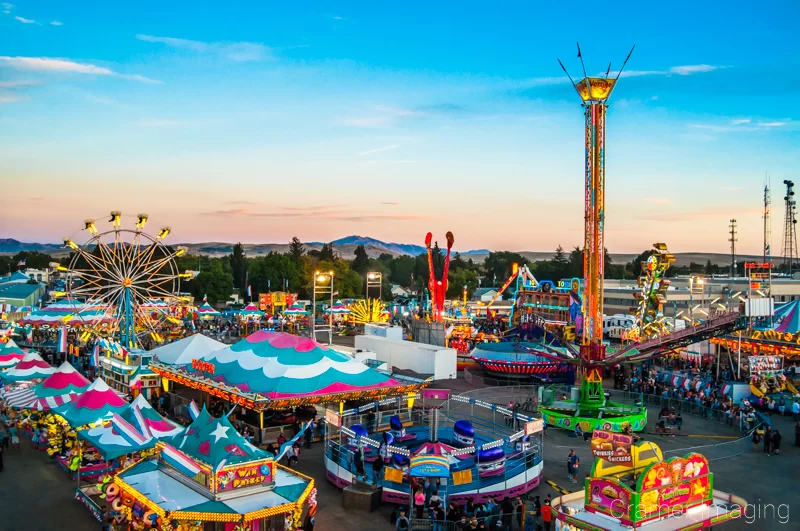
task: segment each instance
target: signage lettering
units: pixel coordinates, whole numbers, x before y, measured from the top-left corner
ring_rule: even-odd
[[[211,363],[201,360],[193,359],[191,364],[193,369],[198,370],[205,373],[214,374],[215,370],[215,366]]]

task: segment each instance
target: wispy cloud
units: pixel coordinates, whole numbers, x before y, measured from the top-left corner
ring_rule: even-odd
[[[225,204],[233,205],[252,206],[263,205],[264,203],[254,201],[236,200],[228,200],[230,201],[225,201]]]
[[[49,24],[55,26],[63,26],[63,23],[57,20],[54,20],[49,23]]]
[[[344,119],[343,123],[347,126],[369,128],[379,128],[388,127],[395,124],[398,120],[414,116],[422,116],[424,113],[410,109],[405,109],[382,105],[374,105],[369,113],[365,116]]]
[[[4,14],[8,15],[11,13],[11,9],[15,6],[13,4],[9,3],[0,3],[0,7],[2,7],[3,11]]]
[[[362,167],[367,167],[379,165],[405,164],[415,164],[416,162],[415,160],[402,159],[398,160],[371,160],[360,163]]]
[[[237,62],[250,62],[273,58],[272,50],[263,44],[248,42],[205,42],[179,38],[154,36],[143,34],[137,34],[135,38],[146,42],[163,44],[172,48],[192,51],[198,53],[215,54]]]
[[[37,86],[41,84],[41,83],[37,81],[27,80],[16,80],[12,81],[0,81],[0,88],[17,88],[24,87]]]
[[[14,19],[24,24],[35,24],[36,22],[35,20],[29,19],[24,18],[20,16],[15,16]]]
[[[388,151],[396,149],[400,146],[396,144],[393,144],[365,151],[359,153],[358,156],[362,157],[368,155],[376,153]]]
[[[185,125],[188,123],[186,122],[174,120],[156,119],[144,119],[135,123],[136,126],[141,127],[167,127]]]
[[[748,118],[740,118],[730,120],[726,123],[699,123],[689,124],[689,127],[721,133],[736,132],[743,132],[762,131],[790,125],[790,121],[761,121],[754,123]]]
[[[345,209],[338,211],[326,211],[310,207],[300,207],[295,211],[254,211],[244,208],[218,210],[204,213],[205,216],[230,218],[235,217],[266,218],[308,218],[346,222],[389,221],[398,221],[418,219],[425,219],[425,216],[398,214],[385,214],[380,211],[354,211],[350,209]]]
[[[698,65],[688,65],[671,67],[669,71],[670,74],[683,75],[681,76],[710,72],[724,67],[703,64]]]
[[[133,80],[145,83],[160,84],[163,82],[138,75],[124,74],[115,72],[108,68],[90,64],[76,62],[72,60],[43,57],[20,57],[0,56],[0,66],[7,66],[22,70],[58,73],[83,74],[114,77]]]
[[[401,203],[392,201],[387,201],[385,202],[380,202],[381,205],[398,205]]]
[[[27,100],[25,97],[13,94],[8,94],[0,93],[0,104],[5,104],[18,102]]]

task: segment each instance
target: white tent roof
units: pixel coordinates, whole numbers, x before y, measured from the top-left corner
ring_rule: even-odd
[[[180,365],[190,364],[193,359],[203,359],[207,354],[225,347],[227,345],[199,333],[175,342],[162,346],[150,351],[160,362],[165,364]]]

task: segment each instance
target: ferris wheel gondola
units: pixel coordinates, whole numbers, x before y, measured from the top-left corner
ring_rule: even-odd
[[[89,234],[88,240],[80,246],[72,237],[64,239],[64,245],[72,250],[72,255],[69,266],[58,268],[67,275],[66,298],[76,307],[75,316],[81,321],[82,339],[87,342],[92,336],[116,340],[127,348],[138,346],[142,337],[148,335],[157,343],[161,341],[164,330],[170,326],[180,324],[178,309],[183,301],[180,295],[180,279],[188,276],[179,272],[175,259],[185,253],[185,249],[168,246],[163,241],[172,232],[169,227],[162,228],[155,237],[143,231],[149,217],[145,214],[136,215],[135,227],[124,228],[121,212],[113,211],[110,216],[111,230],[99,231],[95,219],[86,219],[83,231]]]

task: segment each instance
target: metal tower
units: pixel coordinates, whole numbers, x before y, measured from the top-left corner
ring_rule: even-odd
[[[584,257],[584,294],[582,314],[581,357],[587,365],[583,377],[581,395],[581,410],[601,407],[604,403],[601,370],[591,363],[605,358],[605,347],[603,343],[603,309],[604,253],[605,137],[607,102],[633,50],[629,53],[616,77],[609,79],[610,63],[605,77],[588,77],[581,52],[578,44],[578,57],[581,61],[584,78],[575,84],[560,59],[560,64],[582,101],[585,118],[585,224]]]
[[[767,181],[764,188],[764,201],[763,224],[763,263],[771,263],[772,258],[771,255],[771,224],[770,215],[771,197],[770,193],[769,182]]]
[[[731,279],[735,278],[736,274],[735,247],[736,241],[738,241],[736,237],[736,227],[737,219],[730,219],[730,237],[728,241],[731,243],[731,270],[730,275]]]
[[[784,196],[785,208],[785,214],[782,255],[783,257],[783,269],[790,274],[793,272],[794,264],[797,259],[798,251],[796,229],[796,203],[793,189],[794,185],[793,181],[787,180],[782,181],[786,187],[786,195]]]

